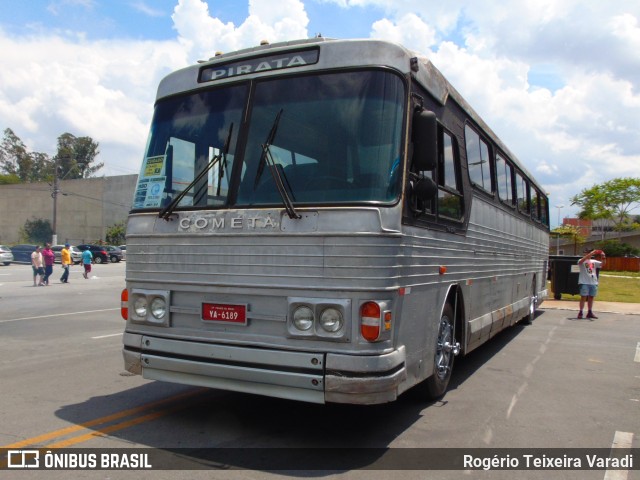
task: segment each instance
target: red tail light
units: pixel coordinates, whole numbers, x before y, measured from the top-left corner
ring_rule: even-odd
[[[125,289],[121,291],[121,315],[124,320],[128,320],[128,291],[129,290]]]
[[[380,337],[381,329],[381,309],[378,303],[370,301],[363,304],[360,309],[361,334],[363,338],[370,342],[376,341]]]

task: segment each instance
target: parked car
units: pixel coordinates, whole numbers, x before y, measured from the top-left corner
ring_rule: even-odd
[[[14,257],[12,252],[10,248],[6,246],[2,245],[0,245],[0,262],[1,262],[6,266],[10,265],[11,262],[14,261]]]
[[[123,256],[123,260],[126,260],[126,245],[120,245],[119,248],[121,249]]]
[[[72,261],[75,265],[81,263],[82,257],[82,252],[75,247],[70,245],[70,252]],[[50,248],[54,251],[55,257],[55,263],[61,263],[61,251],[64,247],[64,245],[55,245]]]
[[[11,251],[13,255],[15,262],[20,262],[31,263],[31,255],[36,249],[37,245],[33,244],[22,244],[11,247]]]
[[[86,249],[90,250],[93,256],[93,262],[97,264],[105,263],[109,261],[109,255],[106,250],[104,246],[88,244],[82,244],[75,247],[83,253]]]
[[[123,258],[124,256],[122,251],[119,247],[111,246],[105,246],[105,248],[109,256],[110,261],[113,263],[120,262]]]

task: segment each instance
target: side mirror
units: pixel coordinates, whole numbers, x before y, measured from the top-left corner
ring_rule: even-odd
[[[413,119],[412,135],[413,149],[413,165],[415,171],[430,171],[436,168],[437,162],[437,120],[434,112],[424,110],[414,113]]]
[[[430,201],[434,199],[437,195],[438,191],[438,187],[432,179],[428,177],[424,177],[419,179],[416,183],[413,188],[413,192],[416,197],[422,201]]]

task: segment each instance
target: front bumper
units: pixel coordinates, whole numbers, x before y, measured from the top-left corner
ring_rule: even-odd
[[[398,395],[398,387],[406,378],[405,355],[404,347],[383,355],[351,355],[327,353],[294,352],[288,351],[214,344],[162,338],[125,332],[123,353],[126,370],[149,379],[228,390],[317,403],[333,402],[337,403],[370,404],[384,403],[395,400]]]

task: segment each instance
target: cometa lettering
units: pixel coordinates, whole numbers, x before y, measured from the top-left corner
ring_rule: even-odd
[[[234,217],[230,218],[220,217],[196,217],[194,218],[186,217],[181,219],[179,225],[181,229],[186,230],[195,229],[200,231],[209,230],[222,230],[227,228],[232,229],[273,229],[278,226],[271,217]]]

